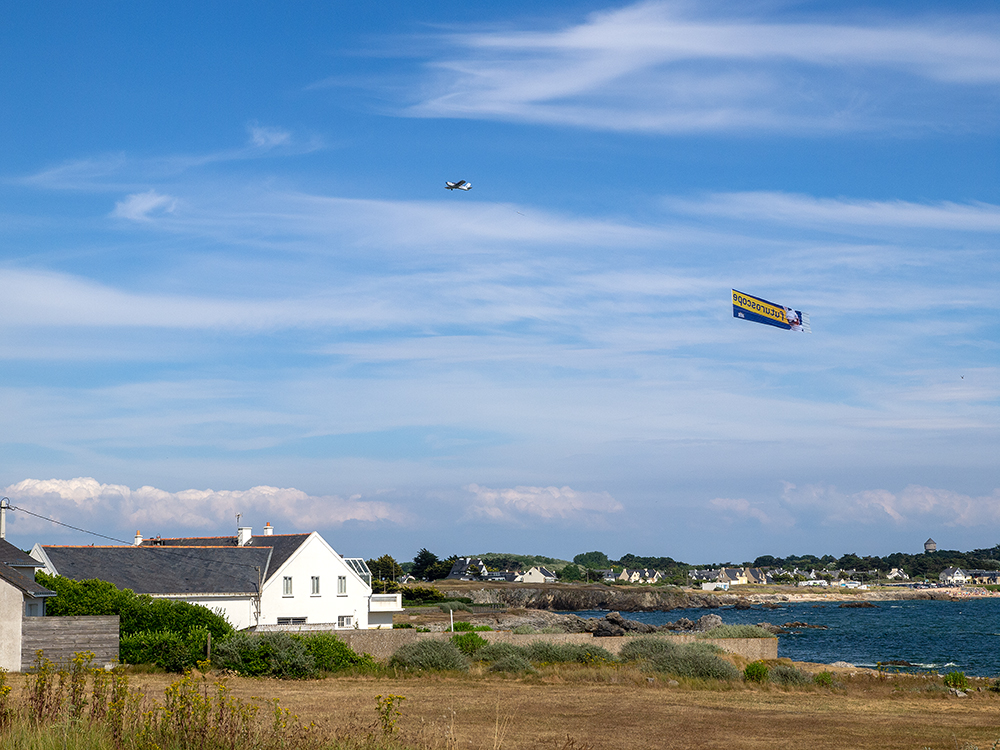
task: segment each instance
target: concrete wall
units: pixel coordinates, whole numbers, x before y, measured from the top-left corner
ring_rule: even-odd
[[[119,659],[119,616],[81,617],[25,617],[22,621],[22,632],[19,667],[20,671],[27,671],[34,663],[37,650],[42,650],[45,658],[61,666],[66,666],[76,653],[89,651],[94,653],[94,666],[101,666]]]
[[[13,672],[19,671],[21,662],[21,642],[24,595],[19,589],[3,580],[0,580],[0,668]]]
[[[388,660],[395,651],[402,646],[420,639],[432,639],[443,640],[451,637],[452,633],[419,633],[413,629],[396,629],[398,630],[337,631],[337,635],[345,640],[352,649],[359,653],[368,653],[380,661]],[[594,638],[590,633],[576,634],[540,634],[530,635],[516,634],[510,631],[493,631],[476,633],[491,643],[502,642],[523,645],[536,641],[600,646],[617,655],[624,644],[637,636],[608,637]],[[694,635],[658,635],[683,643],[699,640],[718,646],[727,652],[740,655],[750,660],[777,659],[777,638],[745,639],[697,639]]]

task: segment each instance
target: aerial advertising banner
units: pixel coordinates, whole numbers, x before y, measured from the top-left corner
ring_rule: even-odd
[[[789,330],[811,333],[810,321],[808,313],[782,306],[757,297],[732,290],[733,308],[734,317],[770,325]]]

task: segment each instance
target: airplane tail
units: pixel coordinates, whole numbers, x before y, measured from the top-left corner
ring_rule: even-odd
[[[470,190],[472,186],[471,183],[466,183],[465,185],[459,186],[464,190]]]

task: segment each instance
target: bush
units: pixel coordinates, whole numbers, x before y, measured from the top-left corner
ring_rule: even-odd
[[[410,586],[401,589],[405,603],[411,606],[423,603],[433,603],[446,600],[444,594],[434,587],[426,586]]]
[[[395,667],[412,670],[461,671],[468,671],[468,660],[455,645],[449,641],[427,640],[422,640],[413,643],[407,644],[396,651],[390,660],[389,665]]]
[[[522,625],[514,628],[512,631],[515,634],[527,635],[534,634],[540,632],[533,627],[529,625]]]
[[[673,643],[663,638],[651,637],[645,637],[632,640],[625,644],[619,652],[619,657],[624,661],[638,661],[651,659],[667,655],[675,655],[680,644]]]
[[[499,661],[505,659],[516,657],[527,661],[529,657],[525,649],[509,643],[499,642],[488,644],[477,651],[475,658],[480,661],[493,662]]]
[[[817,685],[823,687],[833,687],[834,681],[834,674],[828,671],[824,671],[813,675],[813,682]]]
[[[457,601],[447,601],[438,605],[439,609],[443,612],[464,611],[471,612],[471,608],[466,603]]]
[[[326,632],[318,632],[309,634],[298,634],[291,636],[305,645],[307,651],[312,657],[315,665],[315,669],[330,672],[334,672],[356,667],[374,668],[376,664],[375,660],[368,654],[359,655],[342,640],[332,633]]]
[[[486,632],[493,631],[491,627],[484,625],[474,625],[473,623],[465,621],[454,622],[453,630],[456,632]]]
[[[746,666],[743,673],[743,677],[746,682],[750,682],[763,683],[767,681],[769,677],[769,670],[766,664],[762,661],[754,661]]]
[[[770,681],[778,685],[787,686],[798,686],[811,684],[813,680],[809,674],[792,666],[786,665],[776,665],[770,672]]]
[[[490,665],[489,671],[494,672],[519,673],[534,672],[532,665],[524,656],[511,653],[493,661]]]
[[[961,671],[953,671],[948,673],[944,677],[944,685],[949,688],[964,691],[968,690],[969,684],[965,673]]]
[[[118,615],[120,619],[120,635],[125,636],[140,633],[170,631],[185,637],[190,631],[204,629],[212,633],[213,639],[221,639],[233,633],[233,628],[223,617],[202,606],[183,602],[152,598],[148,595],[138,595],[129,589],[119,590],[111,583],[96,579],[77,581],[61,576],[51,576],[39,571],[35,579],[42,585],[56,592],[57,596],[50,599],[46,606],[47,616],[77,616]]]
[[[253,633],[239,632],[222,641],[214,648],[213,661],[217,666],[251,676],[272,676],[288,678],[300,678],[313,675],[316,671],[315,659],[301,639],[284,632]]]
[[[464,654],[469,657],[474,657],[477,651],[486,646],[488,642],[474,632],[469,632],[453,636],[450,641]]]
[[[565,647],[569,644],[562,644],[539,640],[532,642],[525,647],[527,657],[531,662],[538,663],[547,663],[551,664],[555,663],[576,662],[576,654],[572,649]]]
[[[135,665],[140,664],[153,664],[168,671],[181,672],[193,664],[184,640],[179,634],[167,631],[144,632],[121,636],[120,641],[120,659],[122,663]]]
[[[724,639],[729,638],[772,638],[776,637],[772,633],[765,629],[755,625],[729,625],[723,624],[709,630],[697,634],[698,638]]]
[[[646,669],[683,677],[734,680],[740,676],[739,670],[731,663],[719,657],[715,651],[706,648],[700,644],[678,644],[674,653],[666,653],[653,656],[645,660]]]

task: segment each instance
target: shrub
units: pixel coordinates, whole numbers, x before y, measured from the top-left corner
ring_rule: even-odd
[[[519,673],[530,672],[534,672],[532,665],[524,656],[512,653],[504,656],[492,662],[488,671],[495,672]]]
[[[573,660],[579,663],[584,664],[617,663],[618,659],[608,651],[602,647],[596,646],[587,646],[572,644],[565,644],[564,647],[569,653],[573,655]]]
[[[656,658],[667,655],[675,655],[680,644],[672,643],[664,638],[650,637],[645,637],[632,640],[624,645],[620,650],[619,657],[624,661],[638,661]]]
[[[410,586],[401,589],[405,602],[411,605],[425,603],[433,603],[446,600],[444,594],[434,587],[426,586]]]
[[[812,683],[812,679],[809,674],[792,666],[786,665],[776,665],[770,672],[770,681],[776,684],[784,686],[797,686],[806,685]]]
[[[650,670],[684,677],[734,680],[740,676],[739,670],[731,663],[719,657],[717,653],[704,647],[700,644],[678,644],[674,653],[655,655],[645,660],[645,667]]]
[[[536,634],[539,632],[533,627],[529,625],[522,625],[514,628],[512,632],[515,634],[528,635],[532,634]]]
[[[308,653],[312,656],[316,669],[330,672],[334,672],[355,667],[363,667],[372,668],[376,666],[375,660],[368,654],[359,655],[342,640],[332,633],[326,632],[319,632],[308,634],[297,634],[291,637],[303,643]]]
[[[484,625],[474,625],[473,623],[465,621],[454,622],[454,632],[486,632],[493,631],[491,627]]]
[[[49,616],[75,616],[118,615],[120,619],[120,632],[122,636],[148,632],[170,631],[184,636],[191,631],[200,628],[211,632],[214,639],[221,639],[233,633],[233,628],[223,617],[202,606],[183,602],[152,598],[148,595],[138,595],[129,589],[119,590],[111,583],[96,579],[77,581],[60,576],[52,576],[40,572],[35,575],[39,583],[58,593],[45,605]]]
[[[726,639],[727,638],[774,638],[775,636],[767,630],[755,625],[729,625],[723,624],[709,630],[697,634],[698,638]]]
[[[486,646],[488,642],[474,632],[469,632],[453,636],[450,641],[464,654],[469,657],[474,657],[477,651]]]
[[[168,671],[181,672],[193,663],[189,656],[184,640],[179,634],[166,631],[152,632],[148,631],[126,635],[120,638],[120,662],[134,665],[141,664],[153,664]]]
[[[944,685],[949,688],[964,691],[968,690],[969,684],[965,673],[961,671],[953,671],[948,673],[944,677]]]
[[[498,642],[488,644],[477,651],[475,658],[480,661],[493,662],[508,658],[516,657],[528,661],[527,651],[523,648],[509,643]]]
[[[457,601],[447,601],[438,605],[439,609],[443,612],[464,611],[471,612],[471,608],[466,603]]]
[[[313,675],[317,669],[315,659],[301,639],[284,632],[274,632],[254,633],[238,632],[222,641],[214,648],[213,662],[223,668],[230,669],[245,675],[256,676],[264,675],[291,678],[300,678]]]
[[[562,644],[539,640],[532,642],[525,647],[527,657],[531,662],[538,663],[553,663],[576,662],[576,654],[570,649],[565,647],[569,644]]]
[[[762,661],[754,661],[746,666],[743,673],[743,677],[745,681],[750,682],[762,683],[767,681],[769,677],[769,670],[766,664]]]
[[[833,687],[834,681],[834,674],[828,671],[824,671],[814,675],[813,679],[814,683],[822,687]]]
[[[418,670],[443,670],[468,671],[468,660],[455,645],[449,641],[427,640],[422,640],[402,646],[395,652],[388,665],[405,669]]]

